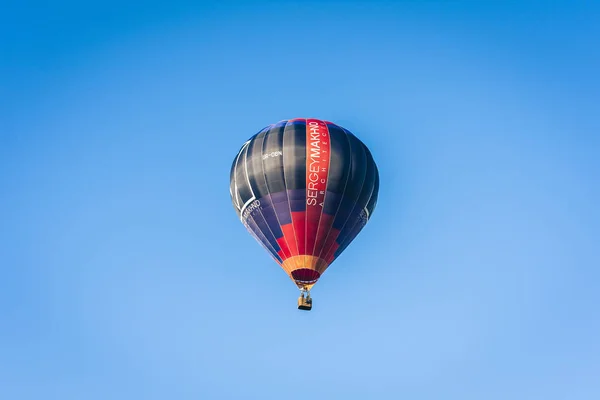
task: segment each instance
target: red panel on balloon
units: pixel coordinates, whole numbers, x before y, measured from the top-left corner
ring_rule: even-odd
[[[287,259],[291,255],[289,247],[286,241],[285,236],[282,237],[277,239],[276,240],[281,249],[278,253],[279,255],[282,259],[283,260]]]
[[[323,213],[319,221],[319,225],[314,248],[312,255],[318,256],[323,251],[325,239],[331,229],[334,220],[334,216],[327,214]]]
[[[281,227],[285,240],[288,245],[289,252],[291,256],[298,255],[298,250],[295,233],[294,232],[294,228],[292,223],[291,223],[281,226]]]
[[[330,157],[330,152],[329,133],[327,127],[323,121],[308,118],[306,130],[306,214],[306,254],[313,254],[319,226],[319,221],[323,212],[323,204],[327,185]]]
[[[306,211],[299,211],[297,212],[292,212],[292,222],[295,234],[297,245],[297,254],[301,254],[301,255],[305,254],[305,237],[306,215]]]

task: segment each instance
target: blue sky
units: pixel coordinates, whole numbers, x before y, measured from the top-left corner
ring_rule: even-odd
[[[600,7],[592,2],[416,2],[126,2],[106,1],[48,3],[35,1],[3,3],[0,28],[0,399],[363,399],[600,399],[600,293],[600,190],[599,133]],[[308,313],[295,310],[297,288],[237,221],[228,196],[229,166],[241,144],[259,129],[278,120],[297,117],[324,118],[350,129],[370,147],[380,170],[381,186],[378,206],[369,224],[313,289],[314,309]]]

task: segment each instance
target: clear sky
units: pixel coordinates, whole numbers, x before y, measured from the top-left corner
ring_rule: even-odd
[[[600,107],[600,7],[598,2],[553,1],[403,1],[139,2],[108,0],[47,2],[3,1],[0,22],[0,398],[80,400],[163,399],[330,399],[591,400],[600,399]],[[314,307],[310,313],[296,310],[297,288],[245,230],[231,206],[228,187],[230,163],[243,142],[269,123],[298,116],[331,120],[354,132],[372,150],[382,178],[378,205],[368,225],[313,289]]]

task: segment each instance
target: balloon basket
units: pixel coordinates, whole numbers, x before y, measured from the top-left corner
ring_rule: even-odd
[[[304,310],[308,311],[312,309],[312,299],[308,293],[305,297],[304,293],[302,293],[300,297],[298,299],[298,309],[300,310]]]

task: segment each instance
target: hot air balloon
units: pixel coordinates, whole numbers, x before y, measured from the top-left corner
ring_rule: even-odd
[[[309,311],[312,307],[310,290],[333,262],[356,237],[372,215],[377,201],[379,185],[378,170],[370,151],[357,137],[343,127],[327,121],[298,118],[279,122],[265,127],[243,144],[232,164],[230,176],[230,192],[233,205],[241,221],[250,233],[270,254],[301,291],[297,308]]]

